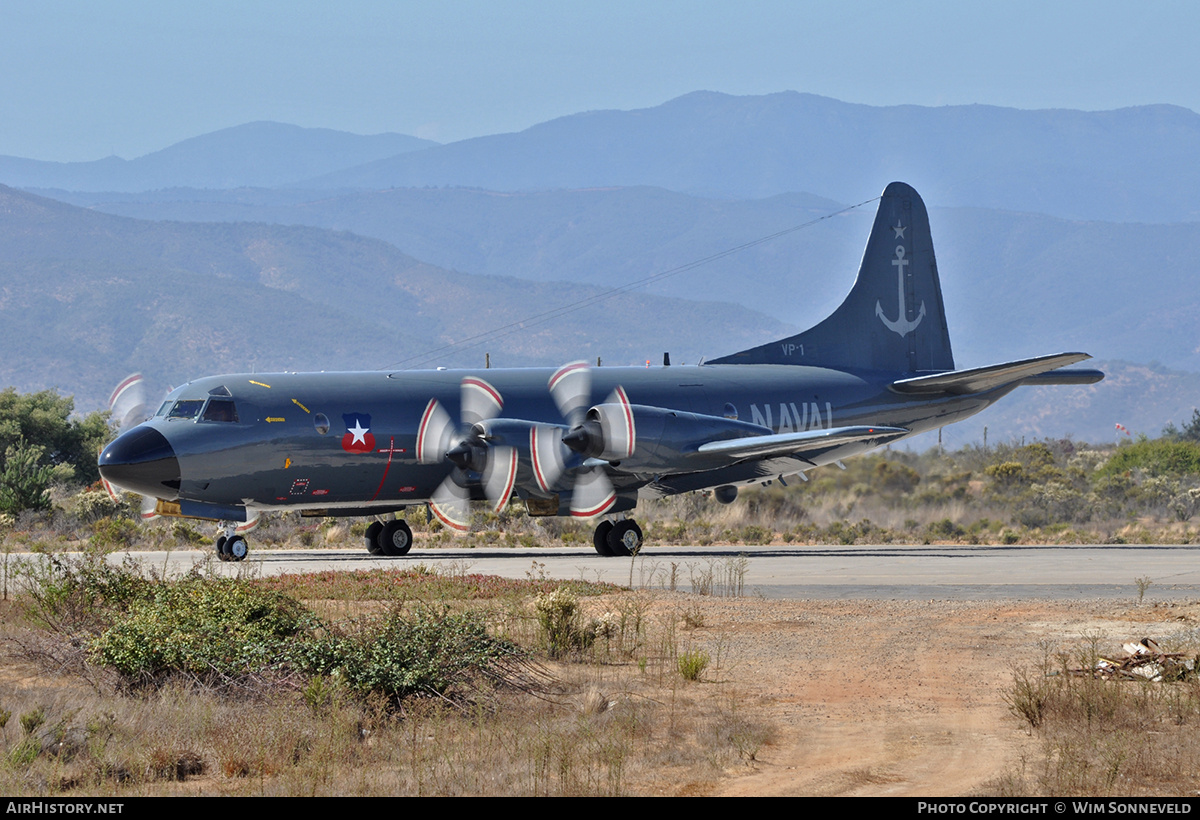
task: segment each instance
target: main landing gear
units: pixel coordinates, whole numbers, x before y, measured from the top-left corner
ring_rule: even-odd
[[[389,557],[399,557],[408,553],[413,543],[413,537],[411,529],[406,521],[401,518],[384,522],[375,521],[370,524],[365,533],[366,550],[372,555],[381,555]]]
[[[215,547],[219,561],[224,562],[239,562],[245,559],[248,553],[248,543],[245,537],[236,533],[236,524],[226,525],[226,532],[215,540]]]
[[[630,557],[638,554],[644,543],[643,533],[634,519],[623,519],[618,521],[602,521],[596,528],[593,535],[593,545],[598,554],[609,557]],[[395,519],[384,522],[375,521],[368,525],[364,535],[366,549],[372,556],[401,557],[408,553],[413,543],[413,534],[405,519]]]
[[[643,534],[640,528],[633,519],[625,519],[615,522],[603,521],[596,528],[593,535],[593,543],[597,553],[603,556],[618,557],[628,557],[638,554],[643,544]]]

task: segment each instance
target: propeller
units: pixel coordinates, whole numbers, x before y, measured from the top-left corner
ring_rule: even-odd
[[[146,396],[144,378],[141,373],[133,373],[121,381],[113,390],[108,401],[110,418],[115,421],[118,435],[146,420]],[[159,517],[155,511],[157,499],[140,495],[140,517],[144,522]],[[119,493],[128,491],[112,484],[102,476],[101,481],[111,500],[118,505],[124,503]]]
[[[476,476],[494,512],[500,513],[511,497],[525,457],[534,482],[544,492],[551,495],[565,473],[572,472],[570,514],[589,519],[607,512],[616,503],[616,492],[606,470],[607,463],[631,456],[634,450],[633,414],[624,389],[617,386],[604,405],[591,408],[591,370],[585,362],[573,362],[557,370],[548,381],[548,389],[565,422],[565,426],[499,418],[505,402],[497,389],[480,377],[465,377],[461,382],[461,417],[457,425],[436,397],[430,400],[422,415],[415,444],[418,463],[436,464],[448,459],[456,467],[433,493],[429,504],[434,515],[447,526],[460,532],[469,529],[470,486]]]
[[[486,496],[494,513],[500,512],[511,497],[517,476],[518,456],[516,447],[499,443],[490,423],[503,410],[503,396],[489,382],[476,377],[465,377],[460,383],[461,407],[460,424],[456,425],[436,398],[430,400],[423,414],[417,435],[416,454],[419,464],[435,464],[449,459],[456,467],[431,496],[430,509],[443,524],[458,531],[466,531],[469,527],[470,473],[478,473]]]
[[[118,433],[145,420],[146,416],[146,400],[144,379],[141,373],[134,373],[122,380],[111,393],[108,403],[111,418],[116,422]]]
[[[546,441],[541,429],[535,429],[531,445],[535,477],[543,490],[548,491],[567,468],[571,452],[583,459],[575,471],[570,508],[573,517],[590,518],[603,514],[616,503],[616,493],[606,469],[606,463],[633,456],[635,441],[632,410],[624,389],[618,385],[602,407],[591,407],[591,369],[585,362],[574,362],[564,366],[554,373],[548,383],[549,391],[570,429],[564,434],[560,432],[557,442]]]

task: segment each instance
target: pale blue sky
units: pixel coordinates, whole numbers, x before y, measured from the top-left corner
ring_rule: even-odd
[[[1149,103],[1172,103],[1200,111],[1200,4],[1180,2],[789,2],[467,2],[311,2],[307,0],[183,3],[110,0],[103,2],[0,2],[0,154],[59,160],[134,157],[202,133],[259,119],[367,133],[394,131],[445,141],[520,129],[553,117],[591,109],[648,107],[700,88],[744,95],[795,89],[873,105],[986,103],[1023,108],[1107,109]]]

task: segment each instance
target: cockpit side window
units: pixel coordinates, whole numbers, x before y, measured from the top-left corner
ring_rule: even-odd
[[[154,416],[163,416],[167,415],[168,410],[173,406],[173,402],[167,399],[160,407]]]
[[[194,419],[200,412],[204,404],[204,399],[183,399],[175,402],[168,415],[168,419]]]
[[[209,399],[202,418],[205,422],[238,422],[238,417],[234,401],[230,399],[214,398]]]

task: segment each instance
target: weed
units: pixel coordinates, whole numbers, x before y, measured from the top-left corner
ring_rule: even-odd
[[[44,707],[39,706],[34,709],[20,715],[19,721],[24,732],[27,736],[31,735],[41,727],[45,721],[46,715]]]
[[[589,647],[593,643],[595,636],[595,629],[588,630],[583,627],[578,598],[565,588],[561,587],[549,593],[538,595],[535,600],[535,609],[538,621],[544,634],[547,649],[551,657],[560,658],[571,652]]]
[[[1031,729],[1039,728],[1043,723],[1053,687],[1044,672],[1023,668],[1014,673],[1013,687],[1003,697],[1014,715],[1028,723]]]
[[[1145,594],[1153,582],[1149,577],[1140,577],[1135,579],[1138,595],[1138,600],[1139,606],[1143,601]]]
[[[710,657],[707,652],[699,649],[689,649],[679,655],[677,662],[677,668],[681,676],[687,681],[698,681],[710,664]]]

